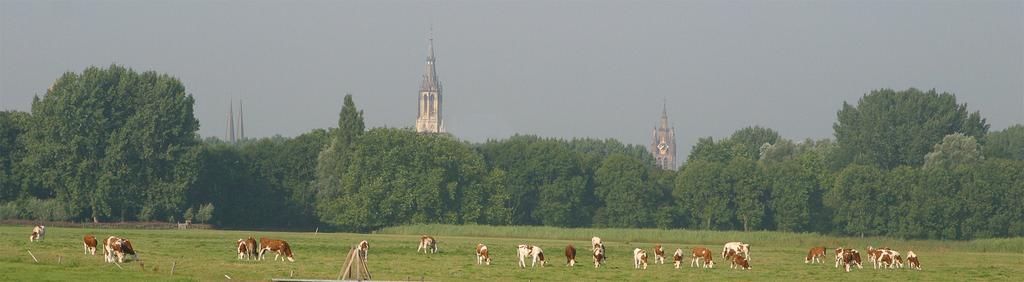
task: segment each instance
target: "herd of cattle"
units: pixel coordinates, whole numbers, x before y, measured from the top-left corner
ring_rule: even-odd
[[[280,257],[294,263],[294,257],[287,241],[271,239],[261,237],[258,243],[253,237],[237,240],[237,251],[238,259],[248,259],[262,260],[267,252],[275,252],[275,262]],[[137,261],[138,257],[129,240],[110,235],[103,243],[104,257],[106,262],[123,262],[127,256]],[[750,245],[742,242],[729,242],[724,245],[721,256],[726,261],[730,261],[730,268],[746,270],[750,269]],[[875,248],[867,246],[868,261],[876,268],[904,268],[904,262],[901,252],[887,248]],[[517,245],[518,266],[525,269],[527,260],[531,260],[530,267],[543,266],[547,263],[542,249],[538,246],[527,244]],[[835,268],[843,266],[846,272],[850,271],[852,266],[863,269],[861,254],[855,249],[839,247],[835,249]],[[713,268],[714,262],[712,252],[704,247],[691,248],[690,267]],[[590,246],[595,268],[599,268],[607,262],[606,249],[601,238],[593,236]],[[438,241],[431,236],[422,235],[416,252],[436,253]],[[634,268],[639,269],[648,269],[648,252],[641,248],[635,248],[633,252]],[[805,258],[805,263],[822,263],[826,254],[826,247],[812,247]],[[487,246],[481,243],[476,246],[477,265],[491,265],[491,256]],[[83,243],[86,254],[94,255],[99,241],[92,235],[85,235]],[[566,266],[575,266],[576,262],[577,249],[571,244],[565,247]],[[906,261],[910,269],[922,270],[917,254],[912,251],[907,251]],[[665,252],[661,244],[654,246],[654,264],[665,264]],[[369,242],[363,239],[356,248],[359,259],[366,261],[369,248]],[[45,226],[40,225],[34,227],[30,237],[30,242],[42,240],[45,235]],[[674,267],[678,269],[682,267],[684,253],[682,249],[676,249],[673,255]]]

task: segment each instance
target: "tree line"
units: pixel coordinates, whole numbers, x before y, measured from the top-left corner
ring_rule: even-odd
[[[843,103],[834,122],[834,139],[794,141],[771,129],[755,126],[740,129],[727,138],[700,138],[679,170],[660,170],[644,147],[607,139],[576,138],[571,140],[522,135],[479,143],[464,142],[448,134],[419,134],[407,128],[367,128],[352,96],[345,96],[336,127],[314,130],[292,138],[276,136],[228,143],[216,138],[200,139],[193,111],[194,101],[177,78],[151,71],[140,73],[115,65],[64,74],[40,97],[33,99],[31,112],[0,111],[0,218],[78,221],[202,221],[229,228],[321,228],[365,232],[389,226],[416,223],[680,228],[726,230],[773,230],[867,236],[879,235],[909,238],[962,239],[1024,236],[1024,124],[993,132],[979,112],[970,112],[950,92],[879,89],[863,95],[855,104]]]

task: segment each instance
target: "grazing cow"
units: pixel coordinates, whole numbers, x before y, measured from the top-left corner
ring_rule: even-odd
[[[908,251],[907,254],[907,259],[909,267],[913,269],[920,270],[921,270],[921,268],[919,260],[917,255],[912,251]]]
[[[682,249],[678,249],[674,251],[673,257],[674,265],[677,270],[681,267],[681,263],[683,259],[683,251]]]
[[[364,263],[367,261],[367,257],[369,246],[367,241],[366,240],[362,240],[358,245],[357,253]]]
[[[132,259],[138,260],[138,257],[129,240],[124,239],[113,236],[109,236],[104,242],[104,255],[106,262],[115,262],[123,263],[125,257],[130,255]]]
[[[245,241],[247,256],[253,258],[258,258],[258,254],[259,248],[257,241],[253,237],[249,236]]]
[[[634,251],[634,263],[635,269],[646,269],[648,264],[648,259],[646,251],[640,248],[635,248]]]
[[[34,227],[32,232],[30,236],[30,242],[38,241],[43,239],[45,235],[45,226],[41,225],[39,225]]]
[[[732,259],[730,262],[730,268],[732,269],[737,268],[745,270],[747,270],[751,269],[751,268],[747,259],[742,256],[734,255],[733,257],[732,255]]]
[[[239,239],[236,241],[237,249],[236,247],[237,255],[237,259],[241,260],[242,259],[244,258],[248,260],[249,259],[248,254],[249,254],[246,245],[246,240],[244,239]]]
[[[598,268],[603,262],[604,264],[605,254],[605,249],[602,247],[598,248],[595,248],[593,252],[595,253],[593,254],[594,260],[595,268]]]
[[[281,240],[261,238],[261,248],[259,252],[259,257],[262,261],[268,251],[275,253],[275,262],[279,257],[283,256],[282,261],[286,259],[291,262],[294,262],[293,254],[289,244],[285,241]]]
[[[656,257],[655,258],[655,264],[664,264],[665,258],[663,247],[659,244],[660,245],[656,245],[654,249]]]
[[[729,242],[724,245],[722,255],[723,258],[727,258],[730,256],[729,252],[731,249],[734,254],[743,254],[746,259],[750,260],[749,253],[750,245],[740,242]]]
[[[836,248],[837,261],[837,265],[841,264],[845,266],[845,271],[848,272],[850,271],[852,265],[855,265],[859,268],[863,268],[861,259],[860,255],[858,251],[854,249],[842,248]]]
[[[542,250],[540,247],[529,245],[518,245],[518,250],[519,264],[521,268],[525,268],[525,257],[532,257],[531,267],[535,267],[538,261],[540,261],[540,266],[543,267],[546,263],[544,255]]]
[[[903,268],[903,262],[901,254],[897,251],[885,247],[877,249],[870,246],[868,246],[869,259],[872,263],[875,269],[882,268]]]
[[[85,254],[88,254],[95,255],[95,253],[98,243],[97,239],[92,235],[85,235],[83,239],[83,243],[85,252]]]
[[[478,265],[483,264],[490,265],[491,261],[491,260],[487,246],[481,243],[479,243],[476,248],[476,252],[477,260]]]
[[[576,250],[572,244],[566,246],[565,251],[565,256],[567,261],[567,265],[570,266],[574,266],[576,262]]]
[[[691,267],[695,266],[706,268],[713,268],[713,264],[712,254],[709,249],[702,247],[697,247],[692,249],[691,263]],[[703,260],[703,264],[697,264],[698,260]]]
[[[421,240],[417,250],[418,253],[422,249],[424,253],[430,252],[431,253],[437,253],[437,241],[431,236],[425,235],[421,235]]]
[[[807,257],[805,259],[805,264],[808,263],[814,264],[812,263],[816,262],[824,264],[823,263],[823,259],[825,255],[825,247],[814,247],[809,250]]]

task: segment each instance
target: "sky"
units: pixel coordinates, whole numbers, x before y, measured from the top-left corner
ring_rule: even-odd
[[[224,137],[229,101],[244,100],[247,137],[295,136],[317,128],[335,127],[344,94],[351,93],[370,127],[413,127],[416,117],[416,98],[424,68],[428,34],[433,30],[438,74],[444,85],[445,126],[455,137],[474,142],[505,138],[517,133],[566,138],[578,137],[613,138],[629,144],[649,145],[664,102],[677,135],[681,160],[701,136],[724,137],[745,126],[757,125],[771,128],[792,139],[832,137],[836,113],[844,102],[854,103],[863,95],[877,88],[905,89],[911,87],[954,93],[972,111],[980,111],[996,131],[1024,121],[1024,1],[191,1],[0,1],[0,110],[29,111],[33,95],[41,95],[64,72],[80,72],[87,67],[119,64],[140,71],[153,70],[179,78],[196,101],[195,114],[201,124],[199,135]]]

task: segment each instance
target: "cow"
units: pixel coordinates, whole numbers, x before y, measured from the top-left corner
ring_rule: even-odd
[[[713,268],[713,264],[712,254],[709,249],[702,247],[697,247],[692,249],[691,263],[691,267],[697,266],[698,267],[709,268]],[[698,260],[703,260],[703,264],[697,264]]]
[[[594,236],[593,238],[592,236],[592,243],[591,245],[593,250],[599,247],[603,247],[603,243],[601,238],[599,237]]]
[[[605,256],[605,249],[602,247],[598,248],[595,248],[593,251],[594,262],[595,268],[598,268],[603,262],[604,264]]]
[[[247,256],[253,258],[258,258],[258,253],[259,247],[257,242],[256,239],[250,236],[245,240]]]
[[[244,258],[247,260],[257,258],[257,248],[256,243],[254,238],[250,237],[247,239],[237,239],[237,252],[239,261]]]
[[[655,246],[654,250],[655,254],[655,264],[664,264],[665,258],[665,254],[662,245],[661,246],[660,244]]]
[[[575,256],[576,258],[576,250],[572,244],[566,246],[565,251],[564,251],[567,262],[567,266],[571,267],[575,265],[576,261]]]
[[[437,253],[437,241],[431,236],[425,235],[421,235],[420,243],[417,249],[418,253],[421,249],[425,253]]]
[[[901,254],[897,251],[885,247],[876,249],[868,245],[869,260],[872,262],[874,269],[883,268],[903,268],[903,262]]]
[[[478,265],[483,264],[490,265],[491,261],[491,260],[487,246],[481,243],[479,243],[476,248],[477,263]]]
[[[263,260],[265,256],[267,251],[275,252],[275,262],[279,257],[283,256],[282,261],[286,259],[290,262],[294,262],[294,257],[289,245],[286,241],[273,239],[269,239],[261,237],[260,240],[261,244],[259,252],[259,260]]]
[[[525,268],[525,257],[531,257],[532,259],[531,267],[535,267],[538,261],[540,261],[540,266],[543,267],[546,262],[543,252],[541,248],[536,246],[528,245],[522,244],[524,245],[518,245],[518,251],[519,265],[521,268]]]
[[[38,225],[34,227],[30,236],[30,242],[38,241],[43,239],[45,235],[45,226],[41,225]]]
[[[852,265],[855,265],[859,268],[863,268],[862,265],[861,257],[858,251],[854,249],[844,248],[836,248],[836,258],[837,268],[840,264],[844,265],[846,273],[850,271]]]
[[[646,269],[648,265],[648,257],[646,251],[640,248],[635,248],[634,251],[634,263],[635,269]]]
[[[737,268],[745,270],[747,270],[751,269],[750,265],[748,260],[742,256],[737,255],[733,255],[735,256],[732,256],[732,260],[730,262],[730,268],[733,269]]]
[[[674,267],[678,270],[681,266],[681,263],[683,259],[683,250],[681,249],[677,249],[673,254]]]
[[[120,238],[113,236],[109,236],[104,242],[104,253],[105,261],[111,263],[115,262],[123,263],[126,256],[130,256],[137,261],[138,257],[132,246],[130,241],[125,239]]]
[[[97,239],[92,235],[85,235],[83,239],[83,242],[85,254],[88,254],[95,255],[95,253],[98,243]]]
[[[723,258],[729,258],[729,250],[732,250],[736,254],[743,254],[748,261],[750,258],[749,253],[750,245],[740,242],[729,242],[724,245],[722,255]]]
[[[367,260],[368,251],[369,247],[368,243],[366,240],[362,240],[358,245],[357,252],[358,255],[361,260],[365,263]]]
[[[825,255],[825,247],[814,247],[809,250],[808,254],[805,259],[805,264],[809,263],[813,264],[815,262],[822,263],[823,265],[823,259]]]
[[[917,255],[912,251],[908,250],[907,254],[907,258],[908,264],[911,269],[921,270],[922,269]]]

